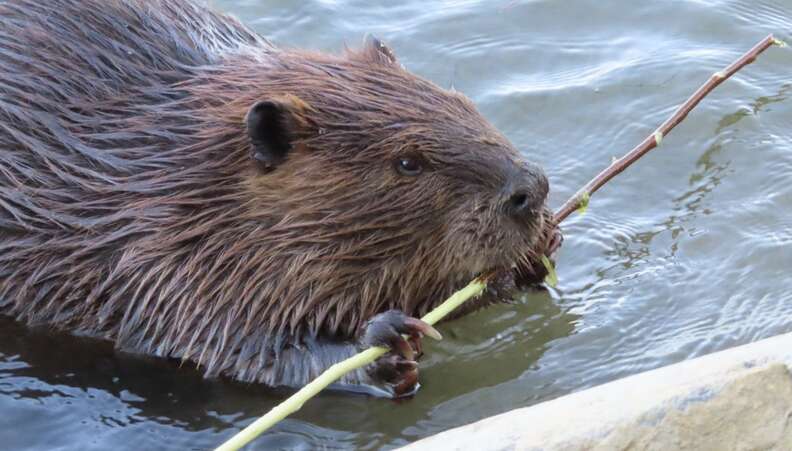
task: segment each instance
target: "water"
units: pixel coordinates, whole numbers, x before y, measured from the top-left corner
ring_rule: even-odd
[[[396,446],[462,424],[646,370],[792,330],[792,108],[791,49],[773,49],[710,95],[655,151],[594,196],[588,213],[565,222],[566,241],[558,261],[560,284],[556,291],[526,295],[517,305],[496,306],[440,327],[446,340],[429,344],[421,369],[423,387],[415,399],[400,402],[326,393],[254,444],[254,449],[376,448]],[[552,183],[551,204],[557,206],[612,159],[638,143],[702,82],[770,32],[792,43],[792,1],[532,1],[382,2],[225,0],[215,2],[279,44],[331,51],[358,44],[368,31],[389,43],[409,70],[466,93],[519,148],[546,168]],[[197,372],[158,360],[115,354],[109,346],[84,339],[28,330],[3,320],[0,324],[0,450],[78,449],[83,450],[210,449],[272,407],[284,394],[222,381],[204,381]]]

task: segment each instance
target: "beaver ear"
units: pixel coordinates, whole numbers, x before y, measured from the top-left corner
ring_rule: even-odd
[[[267,100],[255,103],[249,110],[245,119],[248,136],[251,144],[253,158],[265,169],[273,169],[284,161],[292,147],[295,129],[295,123],[290,106],[283,102]]]
[[[397,59],[394,52],[382,41],[376,37],[370,35],[366,37],[366,43],[364,49],[364,53],[368,60],[384,64],[397,64]]]

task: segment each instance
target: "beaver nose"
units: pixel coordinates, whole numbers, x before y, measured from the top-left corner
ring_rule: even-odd
[[[549,189],[549,185],[546,175],[537,167],[530,167],[508,185],[504,208],[505,212],[516,219],[526,219],[538,215],[546,199]]]

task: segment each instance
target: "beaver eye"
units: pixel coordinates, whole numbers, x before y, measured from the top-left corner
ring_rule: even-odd
[[[399,157],[396,162],[396,167],[399,173],[406,176],[417,176],[422,172],[423,168],[422,162],[418,158],[412,157]]]

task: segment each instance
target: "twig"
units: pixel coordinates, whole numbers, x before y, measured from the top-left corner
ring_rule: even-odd
[[[251,441],[284,418],[300,409],[304,403],[347,373],[372,363],[390,350],[382,347],[372,347],[345,360],[335,364],[326,370],[318,377],[287,399],[218,447],[215,451],[236,451]],[[479,296],[486,287],[489,276],[484,276],[476,279],[464,288],[455,293],[440,305],[424,316],[422,320],[431,325],[438,322],[467,300]]]
[[[784,46],[784,43],[769,35],[725,69],[714,74],[653,133],[648,136],[636,147],[619,159],[612,162],[610,166],[601,172],[569,199],[562,206],[555,214],[554,219],[557,225],[568,217],[574,210],[587,207],[589,197],[607,182],[620,173],[648,152],[659,145],[661,141],[675,126],[679,124],[698,103],[715,88],[742,68],[751,63],[763,52],[772,45]]]

